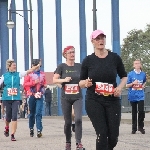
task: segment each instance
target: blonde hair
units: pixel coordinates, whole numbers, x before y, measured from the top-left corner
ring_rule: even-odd
[[[6,70],[9,71],[9,67],[10,67],[13,62],[14,64],[14,59],[8,59],[6,62]]]

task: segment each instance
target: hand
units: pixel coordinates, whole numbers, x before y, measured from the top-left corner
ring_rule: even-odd
[[[132,83],[133,85],[138,84],[139,84],[138,80],[137,79],[133,82]]]
[[[119,97],[121,94],[122,88],[118,86],[118,88],[117,86],[114,90],[114,95],[115,97]]]
[[[38,65],[41,66],[42,64],[41,58]]]
[[[35,81],[35,85],[36,84],[40,82],[39,79],[36,79]]]
[[[71,77],[67,77],[63,80],[66,80],[63,82],[70,82],[72,80]]]
[[[85,87],[87,87],[87,88],[92,86],[93,84],[92,83],[92,79],[89,79],[89,78],[85,80]]]

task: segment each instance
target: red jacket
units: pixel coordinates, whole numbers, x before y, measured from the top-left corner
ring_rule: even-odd
[[[45,73],[41,71],[40,70],[40,74],[39,76],[35,73],[34,72],[29,74],[28,75],[24,77],[24,83],[23,85],[26,95],[29,96],[37,92],[39,92],[44,93],[45,91],[46,81],[45,77]],[[36,83],[36,80],[39,80],[39,83]]]

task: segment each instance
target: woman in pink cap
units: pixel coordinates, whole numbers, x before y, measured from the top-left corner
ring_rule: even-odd
[[[66,63],[63,63],[58,66],[55,71],[55,73],[53,79],[53,83],[57,84],[57,85],[61,84],[62,85],[61,92],[61,97],[62,109],[64,117],[65,122],[64,131],[66,138],[66,146],[65,150],[71,150],[71,135],[72,115],[72,107],[73,105],[75,116],[75,132],[76,144],[76,148],[77,150],[82,149],[80,150],[84,149],[82,143],[81,145],[82,131],[82,94],[81,90],[79,86],[80,76],[81,64],[79,63],[75,63],[75,48],[72,46],[67,46],[63,51],[63,56],[66,60]]]
[[[94,48],[94,53],[86,57],[83,61],[81,68],[80,79],[79,86],[82,88],[87,88],[86,99],[86,110],[96,132],[97,137],[96,142],[96,150],[113,150],[113,149],[116,145],[118,141],[120,121],[121,109],[120,96],[122,88],[125,86],[127,79],[127,74],[121,59],[120,56],[115,53],[109,51],[105,48],[106,42],[106,36],[104,32],[100,30],[97,30],[93,31],[90,38]],[[116,81],[117,73],[121,79],[121,84],[117,85]]]

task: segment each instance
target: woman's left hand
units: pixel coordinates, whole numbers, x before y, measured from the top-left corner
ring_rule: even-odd
[[[118,88],[117,86],[114,90],[114,96],[116,97],[120,97],[121,96],[122,88],[118,86]]]

